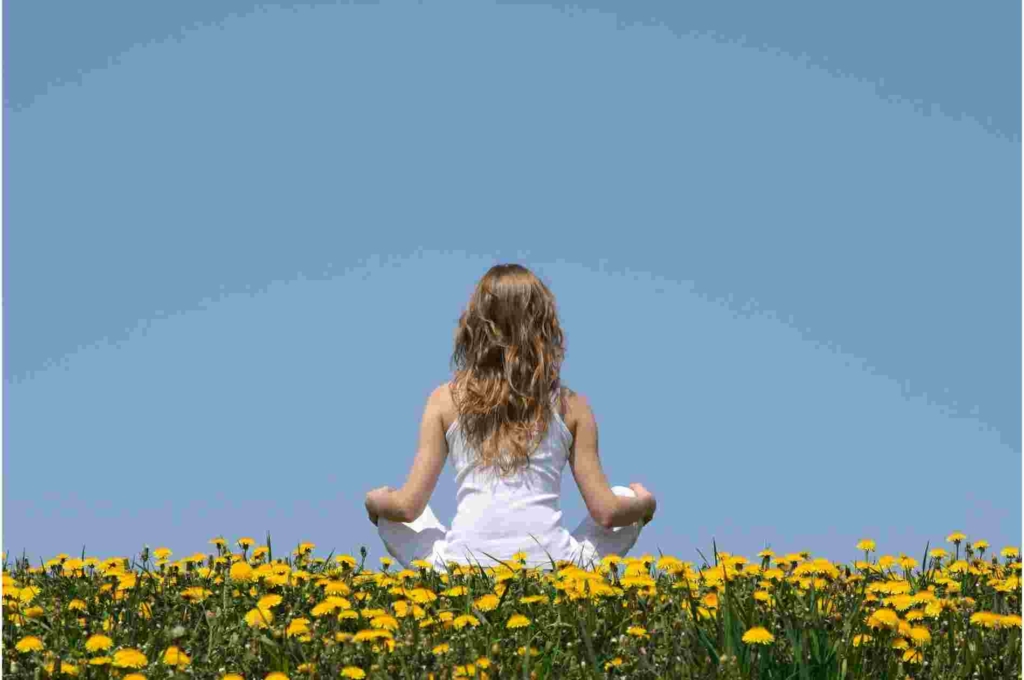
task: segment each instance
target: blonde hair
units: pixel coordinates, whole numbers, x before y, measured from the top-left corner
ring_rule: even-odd
[[[468,448],[477,452],[481,466],[498,470],[501,477],[528,465],[530,455],[543,440],[553,413],[552,394],[557,388],[561,399],[560,369],[565,353],[564,338],[558,318],[554,296],[543,282],[528,269],[518,264],[498,264],[488,270],[478,283],[457,324],[452,360],[455,370],[453,397],[458,410],[460,426]]]

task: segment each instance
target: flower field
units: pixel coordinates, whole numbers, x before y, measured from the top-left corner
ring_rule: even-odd
[[[855,546],[863,558],[844,566],[805,553],[777,554],[765,549],[752,560],[716,550],[696,564],[670,556],[608,557],[586,570],[561,561],[544,569],[524,568],[517,559],[495,568],[450,565],[439,573],[423,561],[404,571],[383,556],[379,569],[368,568],[367,554],[315,557],[313,544],[302,544],[284,558],[274,557],[269,536],[263,547],[246,537],[230,545],[221,537],[210,541],[216,550],[174,559],[168,548],[146,549],[134,559],[59,556],[33,566],[26,559],[4,560],[2,658],[3,676],[12,677],[282,679],[289,678],[913,678],[1021,678],[1021,562],[1018,548],[990,549],[985,541],[968,542],[962,533],[949,535],[947,548],[926,549],[920,561],[904,554],[876,556],[874,543],[866,539]]]

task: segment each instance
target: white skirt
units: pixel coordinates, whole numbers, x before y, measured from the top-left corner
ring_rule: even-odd
[[[378,518],[378,532],[389,554],[405,568],[411,569],[413,560],[424,560],[432,564],[437,571],[444,572],[446,563],[473,564],[447,555],[447,528],[441,523],[428,505],[422,514],[412,522],[405,523],[392,521],[382,517]],[[627,526],[606,529],[595,523],[588,514],[571,533],[572,548],[567,559],[581,567],[592,568],[599,563],[602,557],[613,554],[622,557],[635,545],[641,530],[641,520]],[[618,496],[635,497],[635,492],[628,487],[616,486],[611,489]],[[530,537],[524,537],[524,541],[530,541]]]

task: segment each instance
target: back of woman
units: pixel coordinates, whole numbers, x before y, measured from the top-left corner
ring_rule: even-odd
[[[398,491],[385,486],[367,494],[367,508],[389,552],[405,566],[420,558],[440,568],[448,563],[492,565],[514,559],[531,567],[562,561],[582,564],[611,553],[623,555],[635,542],[643,523],[653,517],[655,498],[640,485],[609,487],[598,460],[596,423],[585,399],[562,386],[560,372],[566,349],[553,294],[539,278],[519,264],[493,266],[478,283],[455,329],[454,379],[434,391],[425,410],[419,451],[406,485]],[[457,483],[457,509],[450,530],[437,520],[427,502],[446,460],[450,460]],[[590,513],[572,532],[563,526],[560,505],[561,475],[568,461]],[[573,405],[570,425],[565,419]]]
[[[488,555],[508,560],[514,555],[531,565],[550,564],[550,560],[571,559],[574,547],[571,534],[563,525],[560,504],[562,473],[567,464],[573,436],[556,411],[547,424],[546,434],[521,468],[504,478],[482,464],[478,451],[467,445],[465,435],[456,420],[445,435],[449,448],[449,460],[455,472],[457,511],[446,537],[446,559],[461,562],[474,557],[490,563]],[[557,388],[551,395],[552,404],[558,403],[559,395]]]

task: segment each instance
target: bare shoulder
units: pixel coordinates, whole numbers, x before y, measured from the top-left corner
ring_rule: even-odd
[[[433,398],[436,398],[441,407],[443,426],[446,433],[451,424],[456,420],[458,413],[453,391],[455,385],[450,381],[438,386],[434,391]]]
[[[586,412],[589,407],[585,398],[582,394],[575,391],[568,386],[563,385],[561,389],[562,394],[562,398],[561,402],[565,405],[565,412],[561,414],[567,427],[575,439],[576,436],[576,426],[579,421],[580,416]]]

